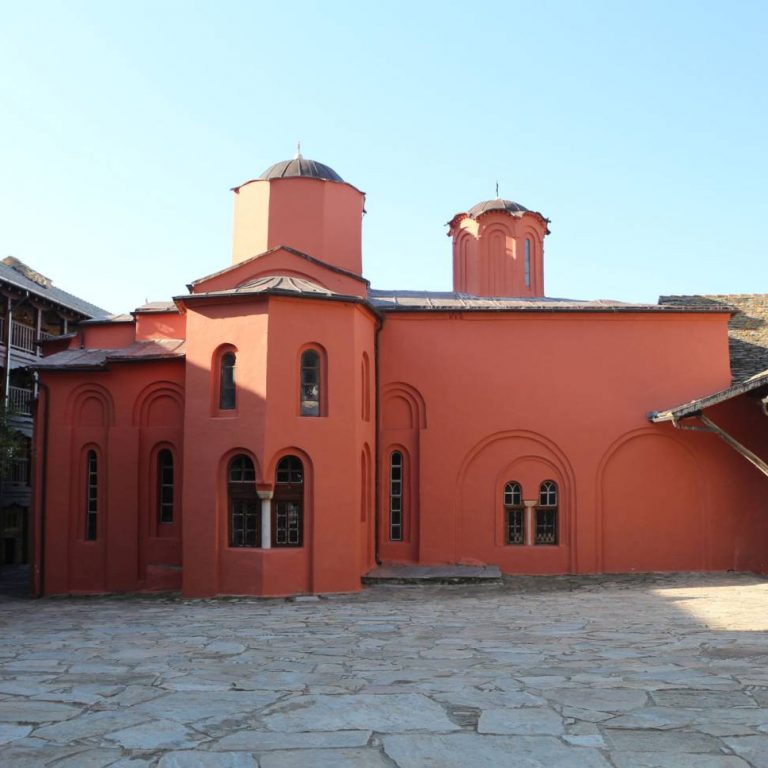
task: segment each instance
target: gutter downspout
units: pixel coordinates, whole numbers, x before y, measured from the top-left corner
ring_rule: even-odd
[[[379,356],[380,349],[379,336],[383,326],[383,320],[378,318],[374,337],[375,393],[374,408],[375,430],[375,443],[373,452],[373,459],[375,463],[374,480],[375,501],[374,506],[374,558],[377,566],[381,566],[380,549],[380,518],[381,514],[380,493],[380,379]]]
[[[4,393],[4,410],[7,415],[10,402],[10,393],[9,389],[10,385],[11,357],[12,326],[13,322],[12,315],[13,303],[11,297],[7,296],[7,310],[6,315],[7,319],[6,340],[5,374]]]
[[[39,543],[38,584],[38,589],[36,597],[41,598],[45,593],[45,566],[46,562],[45,553],[46,531],[47,493],[47,470],[49,427],[49,405],[50,391],[48,385],[43,382],[38,382],[39,391],[44,392],[43,430],[41,455],[39,459],[40,472],[39,497]],[[40,415],[38,410],[36,417],[37,424]]]
[[[757,468],[764,475],[768,476],[768,463],[744,446],[703,414],[698,414],[698,418],[704,425],[704,427],[683,425],[677,418],[673,417],[672,422],[675,428],[692,431],[709,432],[715,434]],[[768,397],[761,401],[764,412],[768,415]]]

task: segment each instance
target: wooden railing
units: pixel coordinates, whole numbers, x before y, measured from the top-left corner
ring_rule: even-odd
[[[19,457],[21,458],[16,458],[11,461],[8,479],[11,483],[22,484],[29,484],[29,459],[25,457]]]
[[[31,405],[33,397],[33,390],[20,387],[9,386],[9,408],[12,414],[17,415],[32,415]]]
[[[11,347],[33,353],[37,352],[37,348],[35,343],[36,339],[36,330],[34,327],[19,323],[13,322],[11,328]]]

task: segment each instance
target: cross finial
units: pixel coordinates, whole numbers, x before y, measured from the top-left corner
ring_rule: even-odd
[[[499,183],[497,179],[496,184],[496,199],[499,199]]]
[[[301,142],[299,139],[297,142],[297,146],[296,159],[302,158],[301,157]]]

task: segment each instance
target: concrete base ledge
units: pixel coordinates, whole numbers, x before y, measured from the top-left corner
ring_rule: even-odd
[[[472,566],[452,565],[430,566],[384,565],[373,569],[362,577],[362,583],[371,585],[384,583],[405,584],[423,584],[427,583],[446,584],[491,583],[502,583],[501,572],[497,566]]]

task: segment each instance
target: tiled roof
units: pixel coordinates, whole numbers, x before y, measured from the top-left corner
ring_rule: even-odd
[[[178,308],[173,301],[168,300],[164,301],[156,301],[148,302],[138,307],[134,311],[134,313],[155,313],[178,312]]]
[[[330,264],[289,246],[283,245],[278,245],[266,251],[255,255],[243,261],[235,263],[215,272],[195,280],[188,284],[187,287],[192,292],[197,285],[214,278],[236,270],[246,263],[253,262],[276,253],[280,251],[284,251],[311,263],[322,267],[332,272],[346,276],[368,285],[369,281],[358,274],[349,270]]]
[[[39,370],[62,370],[95,369],[105,368],[111,362],[139,362],[166,359],[183,358],[185,353],[185,341],[176,339],[137,341],[127,347],[116,349],[72,349],[59,352],[42,359],[32,367]]]
[[[563,311],[568,312],[581,311],[618,312],[670,312],[691,311],[683,307],[667,307],[656,305],[630,304],[612,300],[598,300],[592,301],[543,297],[531,298],[505,297],[479,297],[464,293],[449,292],[396,290],[370,290],[369,301],[377,309],[385,311],[476,311],[480,310],[493,311]],[[705,308],[700,311],[724,311],[720,308]]]
[[[768,294],[735,294],[731,295],[699,295],[661,296],[658,303],[670,306],[685,307],[731,307],[735,312],[729,323],[729,346],[732,374],[735,381],[742,381],[768,368]]]
[[[273,292],[321,294],[329,296],[338,294],[323,287],[310,279],[282,275],[259,276],[238,286],[230,291],[236,293],[252,293]]]
[[[300,176],[335,181],[343,181],[342,177],[330,167],[324,164],[304,157],[299,153],[295,158],[273,164],[259,176],[259,180]]]
[[[106,317],[109,312],[54,286],[51,281],[39,275],[21,262],[9,256],[5,261],[0,261],[0,282],[4,282],[60,305],[88,317]],[[40,279],[32,279],[27,275],[36,276]]]

